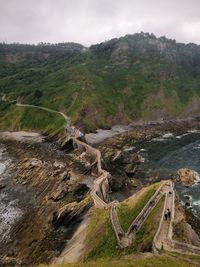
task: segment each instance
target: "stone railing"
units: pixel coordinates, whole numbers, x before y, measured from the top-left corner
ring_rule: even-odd
[[[106,198],[102,191],[102,186],[105,181],[107,185],[107,180],[110,174],[105,171],[103,171],[103,174],[94,181],[94,186],[91,192],[91,195],[94,201],[96,207],[101,208],[108,209],[110,205],[109,204],[105,202]],[[100,194],[97,192],[101,192],[101,196],[102,195],[100,198]]]
[[[123,247],[121,243],[121,238],[125,236],[125,234],[119,222],[118,216],[117,215],[116,208],[117,202],[115,201],[111,204],[110,211],[110,217],[113,229],[115,233],[116,238],[119,246],[122,248]]]
[[[107,203],[108,198],[109,186],[109,182],[108,182],[110,175],[109,173],[102,169],[101,162],[101,153],[100,151],[81,141],[75,138],[71,138],[73,139],[73,143],[77,145],[78,149],[85,151],[88,154],[93,157],[94,157],[95,162],[92,164],[96,163],[97,165],[98,178],[94,180],[94,186],[91,192],[91,195],[93,199],[94,203],[97,208],[107,209],[111,206]]]
[[[161,218],[159,225],[159,226],[153,240],[152,247],[152,249],[154,253],[158,253],[158,250],[156,245],[158,240],[158,237],[161,231],[162,226],[164,218],[165,210],[166,212],[167,200],[167,193],[165,193],[165,198],[164,205]]]
[[[175,213],[175,197],[174,184],[171,182],[170,184],[172,196],[171,195],[172,199],[171,212],[171,218],[169,227],[168,236],[168,240],[172,240],[173,236],[173,225]],[[168,195],[167,195],[166,198],[170,196]]]
[[[75,145],[76,144],[78,148],[78,149],[83,150],[93,157],[94,157],[95,161],[97,165],[97,169],[99,177],[101,175],[103,171],[101,165],[101,152],[98,150],[83,142],[75,138],[72,138]]]

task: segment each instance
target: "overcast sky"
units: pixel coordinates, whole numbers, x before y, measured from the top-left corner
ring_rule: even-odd
[[[37,43],[41,41],[46,42],[78,42],[88,46],[88,45],[104,41],[112,38],[143,31],[153,33],[157,36],[164,36],[183,42],[192,42],[200,44],[200,0],[0,0],[0,41],[7,42]]]

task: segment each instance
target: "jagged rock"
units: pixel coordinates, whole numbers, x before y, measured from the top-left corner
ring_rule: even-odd
[[[56,160],[53,164],[53,166],[60,169],[66,167],[61,163],[60,163],[57,161]]]
[[[183,169],[178,170],[176,174],[173,176],[173,180],[175,180],[177,182],[181,182],[184,186],[189,187],[193,185],[197,179],[198,177],[198,173],[190,169],[185,168],[181,168]]]
[[[73,144],[73,140],[70,138],[66,138],[62,144],[61,145],[61,149],[67,151],[67,152],[71,152],[74,148]]]
[[[124,154],[123,157],[123,161],[121,161],[125,164],[129,164],[132,163],[139,164],[143,162],[144,162],[144,158],[140,155],[137,153],[133,153],[135,154]]]
[[[60,174],[60,173],[61,172],[59,168],[58,170],[54,171],[53,174],[54,177]]]
[[[60,188],[60,189],[56,191],[56,192],[51,195],[49,199],[55,201],[55,202],[59,201],[64,198],[67,194],[68,192],[67,188],[63,189],[64,188]]]
[[[62,181],[69,180],[71,178],[71,174],[69,170],[65,171],[64,172],[60,174],[60,177]]]
[[[137,166],[138,165],[133,164],[129,164],[125,167],[125,171],[127,175],[132,175],[136,172]]]
[[[75,206],[72,208],[68,206],[67,205],[66,209],[63,209],[61,213],[55,212],[53,213],[52,220],[52,225],[56,228],[61,227],[59,226],[69,227],[70,224],[70,228],[71,227],[81,221],[83,216],[87,210],[88,210],[91,205],[91,202],[88,202],[80,206]]]
[[[131,179],[131,184],[133,187],[137,187],[139,184],[139,182],[135,179]]]
[[[0,185],[0,190],[5,188],[6,186],[7,185],[1,184]]]
[[[31,169],[35,167],[41,167],[42,165],[42,161],[38,159],[34,158],[29,161],[26,160],[25,166],[23,166],[27,169]]]
[[[86,191],[87,193],[89,189],[86,184],[81,184],[77,185],[74,189],[74,195],[81,196],[85,195]]]
[[[113,158],[112,157],[112,162],[114,162],[120,158],[122,154],[122,151],[118,150],[115,154]]]
[[[127,166],[126,164],[125,170],[126,174],[134,174],[136,172],[137,166],[138,165],[132,164],[128,164]]]

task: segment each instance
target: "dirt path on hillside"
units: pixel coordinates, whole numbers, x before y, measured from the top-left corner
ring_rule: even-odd
[[[71,118],[66,115],[62,112],[61,112],[54,110],[44,107],[36,106],[35,105],[23,104],[17,103],[16,106],[25,107],[30,107],[39,109],[53,113],[60,114],[65,119],[67,123],[69,123]]]

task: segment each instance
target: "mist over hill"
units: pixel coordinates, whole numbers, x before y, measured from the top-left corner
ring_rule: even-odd
[[[100,127],[104,127],[122,123],[126,124],[133,121],[144,120],[170,119],[177,117],[187,117],[197,115],[200,110],[200,45],[178,43],[165,37],[156,38],[154,34],[144,33],[139,33],[114,39],[94,45],[88,48],[76,43],[61,43],[57,44],[41,43],[37,45],[13,44],[0,43],[0,94],[10,100],[18,99],[21,103],[39,105],[62,111],[71,116],[73,122],[88,131]],[[13,109],[0,102],[1,119]]]

